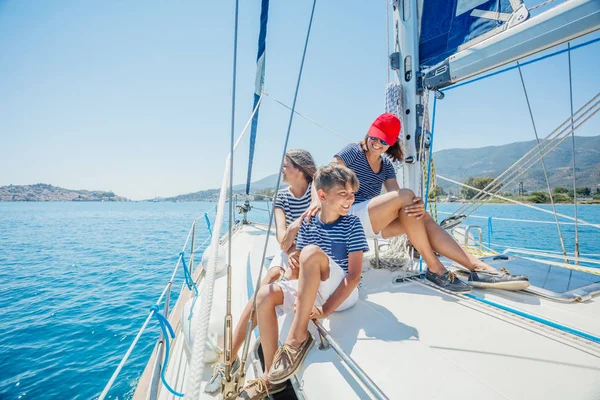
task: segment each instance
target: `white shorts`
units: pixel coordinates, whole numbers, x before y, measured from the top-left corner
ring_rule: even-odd
[[[282,251],[281,251],[277,253],[276,253],[271,262],[268,269],[270,270],[270,269],[275,267],[279,267],[287,271],[289,267],[288,256],[288,254]]]
[[[330,275],[326,281],[321,281],[315,301],[315,306],[322,306],[329,298],[347,275],[344,271],[333,259],[329,258]],[[277,314],[280,316],[293,312],[298,290],[298,280],[283,281],[275,282],[281,289],[284,297],[283,304],[276,307]],[[349,296],[339,305],[335,311],[342,311],[351,307],[357,302],[359,295],[356,287]]]
[[[375,234],[372,227],[369,215],[368,208],[369,201],[365,201],[358,204],[353,204],[349,210],[349,214],[357,216],[359,219],[363,228],[365,234],[367,238],[379,239],[383,239],[381,232]]]

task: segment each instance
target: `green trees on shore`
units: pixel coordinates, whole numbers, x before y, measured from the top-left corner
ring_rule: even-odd
[[[546,191],[539,190],[528,194],[524,191],[517,195],[510,192],[503,192],[501,196],[514,198],[515,200],[536,203],[550,203],[550,197]],[[563,186],[557,186],[552,189],[552,197],[556,203],[573,203],[574,195],[574,190]],[[600,188],[593,189],[589,187],[576,187],[577,199],[584,198],[589,199],[593,197],[593,201],[600,201]],[[475,188],[482,190],[495,179],[491,177],[478,177],[480,178],[469,177],[464,183]],[[460,193],[463,198],[468,200],[473,198],[479,192],[475,190],[463,186]]]

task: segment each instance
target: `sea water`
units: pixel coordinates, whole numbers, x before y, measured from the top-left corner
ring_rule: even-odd
[[[194,219],[198,218],[195,248],[207,239],[208,231],[203,215],[207,211],[212,223],[215,216],[214,203],[206,202],[177,203],[163,202],[91,203],[59,202],[55,203],[0,203],[0,399],[32,399],[49,398],[90,399],[99,395],[130,345],[171,275]],[[475,213],[481,216],[492,216],[491,235],[488,240],[488,218],[471,218],[466,223],[483,226],[483,244],[490,244],[500,251],[509,246],[557,251],[560,245],[555,225],[507,221],[493,218],[553,221],[553,216],[515,205],[486,205]],[[152,320],[109,394],[109,399],[131,398],[159,332],[158,323]],[[580,251],[598,259],[600,245],[600,230],[580,225]],[[595,224],[600,224],[600,206],[579,206],[579,218]],[[562,225],[562,231],[567,249],[572,253],[574,245],[574,225]],[[253,221],[268,222],[267,206],[264,202],[249,214]],[[459,206],[454,204],[439,204],[439,219]],[[175,296],[184,280],[181,268],[172,290]],[[573,206],[559,205],[558,212],[573,216]]]

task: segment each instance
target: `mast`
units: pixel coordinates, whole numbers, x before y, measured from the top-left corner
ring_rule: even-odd
[[[394,36],[397,52],[390,56],[392,67],[396,72],[399,81],[402,87],[402,104],[403,110],[402,115],[403,147],[406,153],[402,186],[413,190],[417,195],[421,196],[421,176],[417,138],[420,131],[420,116],[422,116],[422,99],[417,90],[417,80],[419,72],[419,41],[418,30],[419,22],[418,17],[417,0],[393,1]]]

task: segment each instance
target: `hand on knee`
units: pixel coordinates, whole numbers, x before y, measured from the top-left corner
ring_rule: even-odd
[[[399,205],[399,207],[404,207],[413,204],[413,200],[416,196],[414,192],[412,190],[408,189],[400,189],[396,192],[397,194],[397,198]]]

